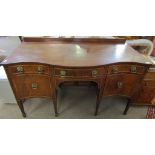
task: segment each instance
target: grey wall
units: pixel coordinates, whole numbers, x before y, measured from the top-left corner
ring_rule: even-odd
[[[12,36],[8,37],[0,37],[0,51],[2,54],[7,56],[10,55],[13,50],[19,46],[21,42],[18,36]]]

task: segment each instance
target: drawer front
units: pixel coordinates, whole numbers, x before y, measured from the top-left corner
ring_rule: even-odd
[[[155,80],[144,80],[143,83],[144,86],[149,87],[154,87],[155,89]]]
[[[144,79],[149,79],[152,80],[150,79],[155,80],[155,72],[147,72]]]
[[[108,70],[108,74],[114,74],[125,73],[140,74],[144,74],[146,69],[145,66],[135,65],[126,65],[122,64],[120,65],[115,65],[109,66]]]
[[[51,87],[50,77],[45,75],[20,75],[16,76],[13,76],[12,79],[12,83],[15,90],[16,96],[21,99],[21,98],[36,97],[51,97],[52,90]]]
[[[141,78],[142,79],[140,75],[126,74],[121,74],[119,75],[108,75],[107,78],[103,94],[104,96],[111,95],[121,95],[130,97],[134,93],[134,89],[135,91],[137,87],[141,82]]]
[[[93,77],[104,76],[102,75],[106,74],[106,70],[104,67],[102,68],[86,69],[76,69],[56,68],[54,70],[54,76],[63,77]]]
[[[44,74],[49,75],[50,73],[50,67],[47,65],[36,64],[32,65],[27,64],[23,65],[13,65],[8,67],[9,73],[14,74]]]

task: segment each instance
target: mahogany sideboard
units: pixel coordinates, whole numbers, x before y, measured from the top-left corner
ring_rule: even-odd
[[[20,46],[9,56],[1,63],[4,67],[13,91],[20,109],[25,118],[26,114],[24,110],[23,103],[26,99],[33,98],[48,98],[53,100],[55,115],[58,116],[57,105],[57,89],[59,85],[65,82],[92,82],[96,83],[97,89],[97,97],[95,115],[97,115],[101,99],[106,96],[118,95],[127,97],[129,99],[124,113],[126,114],[130,104],[139,105],[152,105],[151,101],[155,96],[155,73],[152,68],[152,63],[148,57],[139,53],[131,47],[126,44],[123,40],[118,41],[111,39],[110,40],[100,39],[96,40],[92,39],[72,39],[57,41],[59,40],[49,40],[45,42],[38,41],[36,39],[26,42],[22,42]]]

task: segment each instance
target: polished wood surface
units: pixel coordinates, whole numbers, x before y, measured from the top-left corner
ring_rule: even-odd
[[[102,97],[116,95],[122,96],[126,96],[129,100],[126,108],[123,114],[126,114],[131,102],[137,100],[138,105],[141,100],[139,100],[143,97],[145,101],[152,100],[153,98],[154,89],[152,89],[152,83],[147,82],[147,89],[144,89],[144,93],[140,93],[142,89],[141,86],[144,83],[143,78],[149,76],[148,70],[152,65],[150,59],[146,56],[139,53],[135,50],[126,44],[122,43],[118,43],[104,42],[93,42],[77,41],[77,40],[73,43],[63,42],[61,41],[56,43],[52,42],[22,42],[20,46],[9,56],[5,59],[2,63],[5,69],[9,80],[16,98],[18,104],[24,117],[26,116],[23,105],[24,100],[29,98],[42,97],[48,98],[52,99],[56,116],[58,115],[57,106],[57,95],[58,87],[63,83],[75,83],[79,82],[84,83],[95,83],[97,92],[95,115],[97,115],[99,107]],[[151,90],[152,94],[148,96],[143,94]]]
[[[103,43],[101,44],[110,43],[114,43],[116,44],[125,43],[126,39],[122,38],[114,38],[98,37],[22,37],[22,40],[25,42],[43,42],[58,43]]]
[[[98,66],[110,64],[115,63],[127,62],[138,63],[146,64],[150,63],[150,60],[146,56],[139,53],[129,46],[125,44],[60,44],[40,43],[22,43],[13,53],[2,62],[3,65],[7,64],[18,63],[22,62],[23,63],[32,62],[36,62],[53,65],[71,67],[83,67]]]

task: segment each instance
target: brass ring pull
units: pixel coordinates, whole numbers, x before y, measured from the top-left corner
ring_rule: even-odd
[[[95,77],[96,77],[98,73],[97,70],[93,70],[92,72],[92,76]]]
[[[32,83],[32,89],[37,89],[38,88],[38,84],[36,83]]]
[[[43,71],[44,71],[42,66],[39,66],[38,69],[38,73],[43,73]]]
[[[61,69],[60,74],[61,76],[65,76],[66,75],[66,71],[62,70]]]
[[[17,69],[17,73],[21,73],[20,74],[24,72],[24,70],[22,66],[17,66],[16,71]]]
[[[123,83],[121,82],[117,82],[117,86],[120,90],[123,86]]]
[[[112,69],[112,73],[114,74],[118,73],[118,67],[116,66],[115,65]]]
[[[131,66],[131,73],[137,73],[137,67],[135,66]]]

